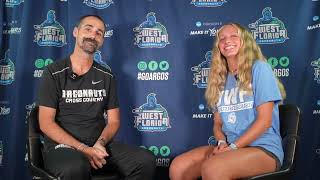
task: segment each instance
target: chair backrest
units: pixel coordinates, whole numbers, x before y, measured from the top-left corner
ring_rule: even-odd
[[[28,127],[27,136],[28,159],[31,166],[42,167],[43,167],[43,162],[42,151],[43,145],[41,141],[41,137],[43,134],[39,127],[38,116],[38,109],[39,111],[38,105],[31,110],[29,117],[28,115],[27,123]]]
[[[299,108],[295,105],[291,104],[287,104],[283,105],[280,105],[279,108],[280,128],[280,132],[283,140],[282,141],[283,148],[284,152],[284,159],[283,164],[281,169],[284,170],[291,170],[293,165],[293,161],[294,161],[297,149],[297,146],[299,135],[298,136],[299,131],[299,125],[301,117],[301,113]]]

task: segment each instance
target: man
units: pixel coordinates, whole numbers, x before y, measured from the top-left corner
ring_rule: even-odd
[[[40,129],[45,133],[45,153],[44,158],[45,164],[45,168],[50,172],[61,179],[76,180],[84,180],[91,179],[91,174],[113,167],[122,175],[124,179],[152,180],[155,170],[155,159],[151,152],[137,147],[133,147],[112,141],[120,125],[120,119],[118,99],[116,93],[116,85],[115,78],[111,71],[95,62],[93,59],[94,52],[102,46],[104,40],[105,26],[103,20],[98,16],[92,15],[88,15],[80,18],[79,24],[73,29],[73,35],[76,41],[73,53],[68,57],[63,60],[55,62],[47,67],[43,74],[42,80],[39,91],[38,103],[39,107],[39,121]],[[107,115],[107,124],[104,115],[105,112]]]

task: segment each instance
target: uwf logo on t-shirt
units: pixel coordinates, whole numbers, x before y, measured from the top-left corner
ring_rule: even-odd
[[[104,9],[108,7],[115,2],[112,1],[114,0],[84,0],[83,3],[90,7],[92,7],[98,9]]]
[[[5,7],[8,7],[12,8],[12,7],[20,5],[23,1],[24,3],[24,0],[5,0]]]
[[[156,94],[152,93],[151,93],[147,95],[147,102],[142,105],[138,108],[132,110],[133,113],[137,114],[137,116],[135,116],[134,125],[135,123],[134,127],[138,129],[139,131],[154,132],[161,132],[165,131],[169,128],[171,128],[170,124],[169,117],[167,110],[161,105],[157,103],[157,101]]]
[[[60,23],[56,21],[55,11],[53,10],[49,10],[47,14],[47,16],[46,20],[39,25],[34,25],[35,31],[34,41],[35,43],[36,41],[39,46],[52,46],[61,47],[65,45],[66,45],[66,36],[64,28],[60,25]]]
[[[194,72],[193,76],[193,85],[197,86],[199,88],[207,88],[207,82],[210,70],[211,59],[212,57],[212,53],[211,51],[207,51],[205,55],[205,61],[201,62],[199,65],[195,66],[192,67],[191,70],[192,71]]]
[[[192,0],[191,3],[192,4],[196,6],[197,7],[216,7],[221,6],[228,1],[224,0]]]
[[[267,7],[263,9],[262,14],[262,18],[259,18],[256,22],[249,24],[249,28],[253,29],[252,32],[253,36],[258,44],[270,44],[283,43],[288,39],[287,29],[286,29],[284,24],[282,21],[275,17],[273,17],[272,12],[270,7]]]
[[[136,45],[140,48],[163,48],[168,44],[169,44],[168,38],[168,34],[166,28],[160,23],[156,21],[156,17],[154,12],[149,12],[146,17],[146,21],[145,21],[137,27],[136,27],[132,30],[136,33],[135,36],[135,40],[134,44]]]
[[[9,53],[9,48],[5,53],[4,59],[0,59],[0,85],[7,85],[11,84],[14,80],[15,72],[15,66],[13,62],[10,59],[8,55]]]
[[[250,109],[253,108],[253,100],[251,100],[245,99],[245,95],[250,94],[246,91],[240,90],[239,87],[234,87],[236,88],[233,88],[226,90],[220,92],[220,96],[219,100],[217,104],[218,110],[220,113],[223,112],[231,112],[238,111],[246,109]]]

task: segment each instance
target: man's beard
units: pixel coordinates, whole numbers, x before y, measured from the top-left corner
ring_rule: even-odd
[[[88,38],[83,38],[83,40],[82,44],[81,49],[88,54],[92,54],[95,53],[98,48],[98,42],[96,40]]]

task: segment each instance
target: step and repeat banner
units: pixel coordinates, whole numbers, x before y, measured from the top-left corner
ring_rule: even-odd
[[[73,50],[75,41],[71,33],[79,17],[88,14],[95,14],[102,17],[106,24],[105,42],[102,48],[95,53],[95,61],[111,68],[117,79],[121,111],[121,128],[117,136],[119,140],[149,149],[157,158],[158,173],[156,178],[163,180],[168,179],[168,168],[173,158],[179,154],[198,146],[213,143],[212,132],[213,118],[206,104],[204,97],[212,54],[212,46],[218,29],[224,24],[230,22],[238,22],[250,30],[274,70],[275,75],[284,83],[287,93],[286,103],[296,104],[302,109],[301,137],[299,143],[299,151],[294,179],[299,180],[320,179],[320,42],[320,0],[267,0],[263,1],[251,0],[50,0],[1,0],[0,5],[0,163],[0,180],[32,179],[27,167],[26,144],[26,117],[34,106],[40,79],[46,66],[70,54]]]

